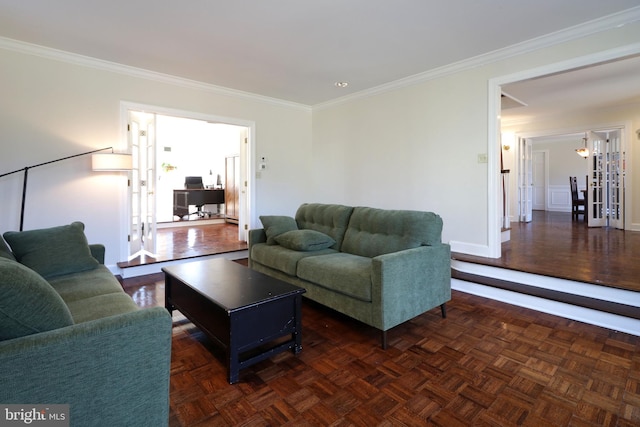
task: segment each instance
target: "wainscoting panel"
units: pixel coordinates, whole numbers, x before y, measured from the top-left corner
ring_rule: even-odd
[[[559,185],[549,186],[549,195],[547,209],[548,211],[569,212],[571,211],[571,192],[568,184],[566,185]]]

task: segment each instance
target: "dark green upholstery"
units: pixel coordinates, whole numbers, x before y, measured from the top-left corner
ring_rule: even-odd
[[[0,235],[0,258],[4,258],[8,259],[13,260],[15,261],[16,259],[12,252],[2,237]]]
[[[374,257],[380,255],[423,246],[441,245],[442,220],[439,216],[431,212],[427,212],[404,210],[386,210],[363,207],[355,207],[351,216],[342,247],[341,251],[367,257]]]
[[[169,386],[172,319],[165,308],[140,309],[126,293],[114,275],[103,265],[105,250],[104,245],[87,243],[81,222],[49,229],[5,233],[10,247],[0,242],[0,402],[7,404],[44,403],[70,405],[71,425],[94,426],[167,426],[169,417]],[[36,271],[6,255],[14,252],[18,259],[47,274],[46,279]]]
[[[64,301],[46,281],[45,279],[32,270],[12,260],[0,258],[0,340],[6,340],[68,326],[73,324],[73,318]]]
[[[288,231],[297,230],[297,225],[294,218],[286,216],[259,216],[267,237],[266,243],[270,245],[276,245],[275,238]]]
[[[330,236],[315,230],[310,230],[294,230],[283,233],[279,235],[275,238],[276,243],[287,248],[299,251],[315,251],[329,248],[337,243]]]
[[[46,278],[93,269],[98,265],[98,261],[93,257],[84,233],[84,225],[80,222],[75,222],[69,225],[20,232],[12,231],[4,233],[4,237],[11,248],[16,259],[22,264],[27,266]]]
[[[275,269],[295,277],[297,271],[298,261],[305,257],[336,253],[337,251],[333,249],[325,249],[321,251],[297,251],[278,245],[267,245],[265,240],[265,245],[256,245],[253,249],[251,259],[261,264],[270,266]]]
[[[299,229],[308,229],[318,231],[327,235],[334,239],[336,243],[331,248],[340,250],[353,208],[341,205],[332,205],[313,203],[300,205],[296,213],[295,218]]]
[[[450,246],[441,242],[442,219],[435,213],[406,210],[387,210],[364,207],[351,207],[340,205],[302,204],[295,215],[299,230],[314,230],[331,236],[336,242],[331,248],[319,251],[302,251],[279,245],[267,245],[265,229],[249,230],[249,267],[306,289],[304,296],[381,330],[385,331],[433,308],[444,305],[451,297]]]

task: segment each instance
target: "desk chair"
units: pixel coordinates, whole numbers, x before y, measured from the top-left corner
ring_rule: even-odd
[[[578,216],[581,214],[586,221],[586,208],[585,199],[579,198],[579,195],[577,187],[577,180],[575,176],[571,177],[569,177],[570,184],[572,203],[572,220],[578,220]]]
[[[203,180],[201,176],[185,176],[185,189],[204,190]],[[204,201],[204,197],[196,197],[201,204],[196,203],[196,212],[189,213],[187,216],[196,215],[200,218],[204,218],[206,216],[211,217],[212,212],[207,211],[203,211]]]

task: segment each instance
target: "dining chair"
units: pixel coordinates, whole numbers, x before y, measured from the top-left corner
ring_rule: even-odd
[[[570,184],[572,203],[572,220],[578,220],[578,216],[581,214],[586,221],[586,206],[584,198],[580,198],[577,186],[577,179],[574,175],[569,177]]]

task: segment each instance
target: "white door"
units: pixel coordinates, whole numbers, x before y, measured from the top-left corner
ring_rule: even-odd
[[[616,130],[608,133],[608,174],[609,225],[619,229],[624,229],[624,206],[625,160],[624,158],[625,152],[622,146],[621,130]]]
[[[239,167],[239,181],[237,184],[237,188],[239,193],[238,202],[238,237],[240,241],[248,241],[248,205],[247,201],[248,191],[248,160],[248,128],[243,128],[240,134],[240,159],[238,167]]]
[[[533,191],[532,158],[532,146],[531,139],[519,138],[518,149],[518,212],[520,222],[532,222],[532,195]]]
[[[605,134],[594,132],[588,132],[588,146],[590,155],[588,159],[589,163],[589,169],[587,181],[588,188],[586,193],[587,203],[587,218],[589,227],[600,227],[607,226],[607,143]]]
[[[132,155],[132,170],[129,188],[130,212],[129,251],[129,259],[142,255],[155,256],[156,244],[155,199],[154,195],[155,185],[155,115],[133,111],[129,111],[128,135],[129,145]]]
[[[546,184],[547,166],[546,168],[548,151],[534,151],[533,153],[532,166],[533,164],[532,171],[533,190],[532,209],[534,210],[546,210],[546,199],[547,195]]]
[[[622,146],[621,129],[603,132],[589,132],[589,147],[590,151],[587,195],[588,211],[587,217],[589,227],[608,226],[624,229],[624,185],[625,171],[624,150]]]

